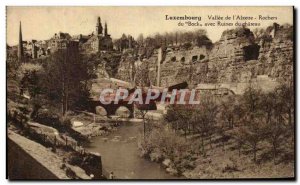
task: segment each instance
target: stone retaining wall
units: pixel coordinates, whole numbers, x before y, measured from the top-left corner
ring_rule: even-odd
[[[7,156],[7,169],[8,179],[12,180],[23,179],[44,179],[42,180],[49,179],[69,179],[63,170],[61,170],[59,165],[61,162],[59,158],[58,158],[44,147],[43,146],[15,133],[9,133],[7,140],[8,147]]]

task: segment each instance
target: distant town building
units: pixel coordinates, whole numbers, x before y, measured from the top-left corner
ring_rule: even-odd
[[[82,44],[86,42],[90,39],[93,34],[93,33],[90,35],[83,35],[81,34],[73,36],[73,39],[76,40],[81,44]]]
[[[22,61],[24,57],[31,58],[35,59],[40,57],[47,56],[59,50],[71,49],[77,52],[80,48],[84,52],[89,52],[94,53],[98,52],[103,51],[113,50],[113,44],[111,36],[108,33],[108,27],[106,21],[103,29],[101,19],[102,18],[98,17],[96,25],[96,34],[92,33],[89,35],[84,35],[80,34],[72,37],[69,33],[62,33],[64,32],[55,33],[53,37],[48,40],[41,40],[39,41],[35,40],[27,41],[23,41],[22,36],[22,32],[21,23],[20,21],[19,34],[19,43],[17,47],[17,53],[19,61]],[[8,49],[13,51],[13,48]],[[12,53],[14,52],[9,52]]]
[[[99,18],[98,16],[96,27],[96,34],[92,34],[88,40],[84,43],[82,43],[81,48],[83,50],[87,52],[97,52],[111,50],[113,49],[113,43],[111,37],[108,33],[108,30],[107,23],[105,23],[104,31],[103,33],[103,29],[100,16]],[[82,35],[81,41],[82,40],[84,40]]]
[[[50,47],[50,51],[51,53],[55,52],[59,50],[64,50],[68,48],[71,48],[77,50],[79,46],[79,42],[75,40],[72,40],[72,38],[69,33],[58,32],[60,33],[57,34],[56,32],[55,34],[49,41],[49,42],[48,46]]]

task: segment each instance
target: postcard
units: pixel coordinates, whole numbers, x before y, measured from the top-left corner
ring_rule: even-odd
[[[190,180],[237,180],[278,179],[295,180],[295,94],[295,46],[294,7],[289,6],[281,7],[263,6],[259,7],[143,6],[6,6],[6,36],[7,144],[7,179],[12,180]]]

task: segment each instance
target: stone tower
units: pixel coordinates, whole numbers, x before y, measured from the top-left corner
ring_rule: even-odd
[[[104,35],[107,36],[108,35],[107,24],[105,21]]]
[[[103,27],[102,26],[100,17],[98,17],[96,27],[96,34],[99,35],[103,33]]]
[[[23,61],[22,60],[24,56],[23,45],[22,34],[21,23],[20,21],[19,34],[19,38],[18,53],[18,57],[19,61]]]
[[[37,48],[38,50],[37,46],[36,46],[34,41],[32,41],[32,58],[37,58]]]

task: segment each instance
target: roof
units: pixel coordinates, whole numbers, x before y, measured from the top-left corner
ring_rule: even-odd
[[[84,43],[82,44],[84,45],[88,45],[95,41],[97,38],[97,37],[98,36],[94,35],[92,36]]]

